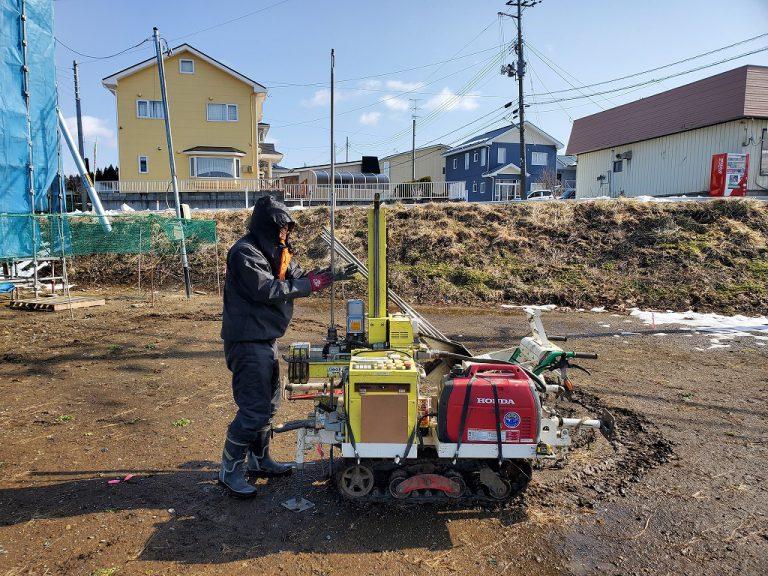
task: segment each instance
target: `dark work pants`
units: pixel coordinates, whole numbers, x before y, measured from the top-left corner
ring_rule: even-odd
[[[272,419],[280,404],[279,367],[277,346],[275,342],[234,342],[224,341],[224,348],[227,366],[232,373],[232,384],[234,400],[238,407],[238,412],[228,428],[228,436],[236,442],[252,444],[256,441],[259,432],[269,427]]]

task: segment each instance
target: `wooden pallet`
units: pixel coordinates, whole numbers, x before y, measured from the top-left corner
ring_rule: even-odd
[[[70,299],[65,296],[54,296],[52,297],[43,297],[27,299],[19,299],[13,300],[9,303],[9,307],[15,309],[38,311],[55,312],[72,309],[105,305],[105,299],[88,296],[72,296]]]

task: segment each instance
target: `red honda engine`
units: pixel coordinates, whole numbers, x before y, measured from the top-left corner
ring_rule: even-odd
[[[498,438],[497,425],[497,413],[502,444],[538,443],[540,404],[534,385],[523,371],[517,366],[505,364],[471,364],[465,373],[449,375],[445,381],[439,398],[438,413],[438,437],[441,442],[457,442],[461,429],[463,433],[462,443],[496,443]],[[462,416],[465,412],[465,421],[462,426]]]

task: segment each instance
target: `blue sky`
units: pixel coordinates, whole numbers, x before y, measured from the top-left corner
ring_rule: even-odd
[[[187,42],[267,86],[269,93],[263,119],[272,125],[269,137],[286,156],[282,164],[292,167],[329,161],[328,65],[330,48],[336,48],[336,121],[337,161],[345,160],[344,139],[350,138],[350,160],[363,154],[381,156],[410,148],[411,98],[419,98],[417,145],[438,142],[451,144],[503,123],[501,105],[516,98],[517,82],[499,74],[502,55],[498,47],[512,37],[515,25],[508,18],[500,28],[497,11],[507,9],[502,0],[327,0],[323,2],[305,0],[211,1],[197,0],[55,0],[55,35],[69,46],[87,55],[110,55],[149,37],[155,25],[172,46]],[[545,0],[524,14],[528,69],[525,85],[533,105],[527,109],[527,118],[566,144],[574,119],[748,63],[768,66],[768,51],[649,85],[583,99],[582,94],[634,85],[767,46],[768,37],[663,70],[579,92],[555,92],[620,77],[709,51],[768,31],[768,2],[762,0],[711,1],[707,0]],[[74,117],[74,97],[71,68],[73,58],[79,59],[87,155],[98,138],[98,165],[117,162],[115,99],[101,84],[101,78],[153,55],[149,42],[140,48],[107,60],[90,60],[57,45],[57,71],[61,106],[66,117]],[[263,8],[261,12],[224,24],[228,21]],[[579,98],[546,105],[550,99]]]

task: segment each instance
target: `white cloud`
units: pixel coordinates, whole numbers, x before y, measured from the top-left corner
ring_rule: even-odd
[[[314,91],[312,98],[302,101],[302,106],[312,107],[316,107],[325,106],[329,105],[330,101],[330,89],[325,88]]]
[[[442,89],[440,93],[429,99],[425,104],[425,108],[432,110],[444,106],[446,111],[459,110],[465,111],[477,109],[479,105],[478,101],[479,92],[470,92],[464,95],[459,96],[447,87]]]
[[[386,87],[391,90],[402,91],[411,91],[416,90],[424,86],[424,82],[409,82],[397,80],[390,80],[386,82]]]
[[[115,133],[106,120],[94,116],[84,115],[82,118],[84,140],[91,141],[98,139],[99,144],[111,148],[115,148],[117,144]],[[65,118],[65,122],[73,137],[77,138],[77,121],[75,116]]]
[[[409,101],[403,98],[392,95],[387,95],[381,98],[381,103],[385,105],[388,109],[396,111],[407,111],[410,105]]]
[[[381,112],[370,112],[360,115],[359,122],[364,125],[377,125],[379,121],[381,116]]]
[[[367,90],[373,90],[378,89],[382,87],[382,82],[378,80],[367,80],[359,83],[360,87]]]

